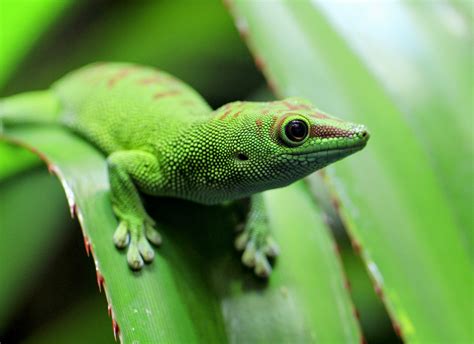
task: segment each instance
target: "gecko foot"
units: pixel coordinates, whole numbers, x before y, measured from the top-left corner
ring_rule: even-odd
[[[122,219],[114,234],[113,239],[117,248],[124,248],[128,246],[127,255],[127,260],[130,267],[135,270],[140,270],[143,266],[145,262],[148,263],[152,262],[154,258],[154,251],[150,244],[150,242],[157,246],[161,245],[162,239],[159,233],[155,228],[155,223],[150,217],[144,220],[140,219]]]
[[[235,245],[236,249],[243,252],[241,260],[243,264],[249,267],[254,268],[254,272],[258,277],[268,278],[272,271],[272,267],[267,259],[275,257],[279,254],[279,250],[278,246],[271,236],[265,231],[260,231],[254,228],[246,228],[242,233],[238,235],[235,241]]]

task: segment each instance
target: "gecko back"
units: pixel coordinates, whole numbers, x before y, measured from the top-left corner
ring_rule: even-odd
[[[213,111],[198,93],[175,77],[155,69],[126,63],[95,63],[70,73],[52,85],[53,93],[59,98],[61,111],[60,121],[107,153],[119,150],[139,148],[145,149],[148,145],[153,150],[159,149],[160,143],[170,140],[200,116],[207,116]]]

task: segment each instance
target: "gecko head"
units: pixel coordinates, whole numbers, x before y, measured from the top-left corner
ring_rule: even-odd
[[[253,193],[284,186],[304,177],[311,173],[360,150],[365,146],[369,138],[369,134],[365,126],[341,120],[323,113],[317,109],[309,102],[300,98],[289,98],[285,100],[265,103],[243,102],[232,103],[215,111],[215,116],[207,128],[206,152],[200,155],[210,157],[205,162],[201,160],[201,164],[218,175],[215,186],[226,194],[227,199],[244,197]]]

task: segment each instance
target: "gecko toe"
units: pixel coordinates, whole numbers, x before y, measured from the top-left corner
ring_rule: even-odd
[[[252,241],[247,244],[244,252],[241,259],[243,264],[248,267],[254,267],[255,265],[255,260],[256,250],[254,242],[253,243]]]
[[[269,277],[272,271],[272,268],[266,256],[260,252],[257,252],[255,256],[255,266],[254,271],[255,273],[258,277],[267,278]]]
[[[243,232],[237,236],[234,242],[234,245],[237,250],[240,251],[244,250],[249,240],[249,233],[246,231]]]
[[[273,258],[278,256],[280,252],[280,250],[278,244],[270,237],[269,236],[266,240],[265,247],[264,245],[263,252],[264,252],[266,256]]]
[[[129,235],[127,225],[124,221],[121,221],[115,232],[113,236],[113,240],[117,248],[124,248],[128,245],[129,241]]]
[[[152,243],[157,246],[160,246],[162,242],[162,238],[160,234],[152,225],[146,224],[145,227],[145,234],[147,239]]]
[[[145,262],[149,263],[153,261],[155,254],[153,249],[145,236],[142,236],[139,241],[138,244],[138,249],[140,253],[141,256]]]
[[[144,262],[139,252],[139,251],[138,247],[136,243],[131,243],[129,246],[127,254],[127,260],[130,267],[134,270],[139,270],[143,267],[144,263]]]

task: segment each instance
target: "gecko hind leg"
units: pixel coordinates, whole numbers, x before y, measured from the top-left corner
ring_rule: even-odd
[[[244,227],[243,232],[238,235],[235,241],[236,250],[243,251],[242,258],[242,263],[249,267],[253,267],[256,275],[260,277],[268,277],[273,270],[267,258],[276,257],[279,253],[279,247],[270,234],[270,230],[264,203],[263,195],[261,193],[251,196],[250,210],[248,214],[246,223]]]
[[[124,248],[128,246],[127,259],[129,266],[133,269],[137,270],[141,269],[145,262],[150,263],[154,258],[154,251],[150,244],[160,245],[162,240],[160,234],[155,228],[155,221],[146,213],[136,187],[136,184],[144,188],[150,188],[158,175],[158,164],[155,157],[150,153],[139,151],[119,151],[111,154],[107,159],[111,192],[111,198],[113,210],[119,221],[119,224],[113,236],[113,241],[118,248]]]

